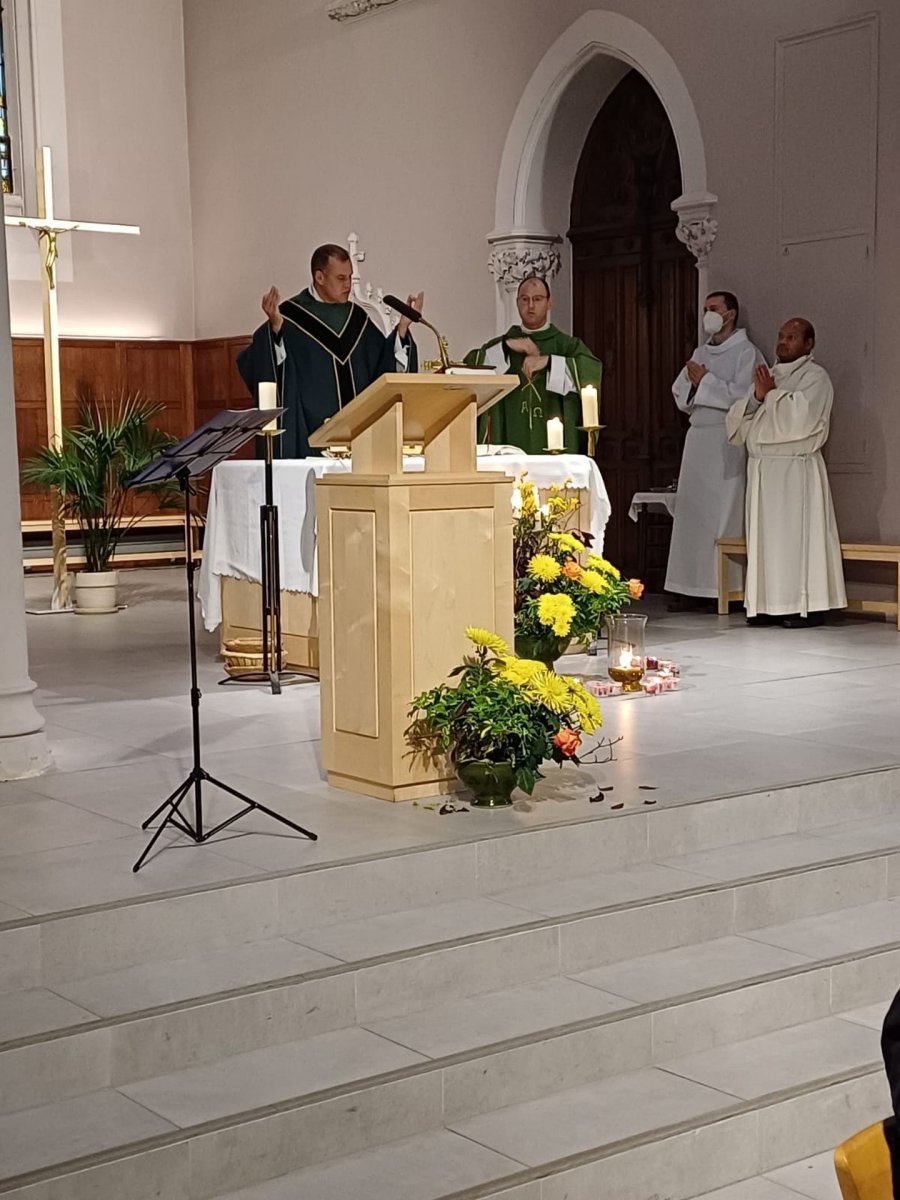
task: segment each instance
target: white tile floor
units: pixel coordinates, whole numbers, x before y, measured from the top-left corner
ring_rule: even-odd
[[[802,802],[759,794],[753,819],[746,817],[746,792],[900,765],[899,635],[889,624],[850,621],[815,630],[748,629],[739,617],[672,616],[658,608],[651,622],[649,649],[683,664],[682,689],[667,696],[611,699],[603,704],[606,735],[621,738],[615,763],[582,771],[551,769],[532,799],[520,797],[513,811],[440,817],[431,806],[392,806],[329,789],[319,758],[318,687],[305,682],[274,698],[264,689],[220,688],[215,639],[201,633],[204,765],[214,774],[321,835],[314,844],[259,815],[241,821],[206,847],[189,846],[175,834],[137,877],[130,866],[146,841],[139,822],[176,786],[188,767],[189,721],[182,575],[174,570],[126,575],[127,610],[109,618],[31,618],[31,666],[57,766],[42,778],[0,786],[0,922],[98,905],[117,908],[41,925],[55,980],[11,1004],[0,994],[0,1038],[21,1038],[120,1014],[454,939],[473,940],[465,958],[485,995],[456,989],[457,952],[379,964],[354,983],[339,967],[332,993],[309,991],[309,1004],[335,1010],[296,1041],[258,1042],[216,1058],[167,1059],[118,1087],[71,1098],[62,1079],[56,1103],[0,1117],[0,1142],[17,1147],[7,1172],[37,1168],[50,1143],[55,1161],[129,1139],[138,1139],[391,1072],[419,1074],[426,1058],[461,1054],[570,1023],[614,1020],[635,1005],[804,966],[814,957],[854,953],[900,940],[900,903],[885,899],[885,859],[806,871],[811,863],[900,845],[900,818],[847,819],[841,811],[855,779],[834,786],[826,810],[833,825],[795,834]],[[451,1105],[454,1126],[351,1156],[239,1192],[240,1200],[366,1196],[421,1200],[514,1174],[524,1167],[610,1141],[716,1112],[822,1074],[874,1069],[883,1004],[873,1005],[894,962],[882,953],[860,970],[864,995],[851,987],[852,964],[832,980],[849,1010],[830,1017],[822,972],[779,986],[754,984],[758,1020],[731,1044],[742,999],[715,998],[700,1012],[657,1022],[658,1057],[637,1056],[637,1069],[521,1103]],[[140,957],[150,928],[145,913],[134,928],[134,952],[105,958],[104,936],[122,948],[131,926],[114,924],[119,902],[361,858],[351,907],[316,905],[319,872],[263,880],[240,890],[245,943],[147,964]],[[830,1161],[821,1155],[716,1193],[717,1200],[834,1200]],[[699,946],[660,926],[662,911],[566,925],[559,947],[548,929],[493,935],[535,921],[697,888],[711,892],[674,901],[666,920],[689,925]],[[717,834],[696,842],[693,800],[736,795],[716,810]],[[795,879],[753,884],[738,902],[717,885],[763,872],[800,871]],[[787,995],[805,1024],[802,1037],[765,1018]],[[565,826],[548,837],[472,841],[550,825]],[[475,1059],[446,1085],[478,1090]],[[207,794],[212,823],[233,810],[223,793]],[[604,661],[587,657],[564,664],[571,671],[603,674]],[[377,906],[390,868],[395,912]],[[385,860],[377,855],[430,846],[440,852]],[[640,928],[632,958],[611,951]],[[86,924],[72,948],[61,945],[70,924]],[[628,811],[649,814],[649,832],[641,820],[609,823]],[[234,919],[238,899],[213,891]],[[27,581],[29,592],[46,594],[47,581]],[[714,1036],[696,1037],[699,1022],[714,1025]],[[87,949],[95,968],[80,970]]]
[[[177,784],[188,766],[189,718],[183,579],[177,568],[126,574],[122,591],[129,608],[111,617],[29,617],[31,668],[56,760],[55,771],[35,780],[0,786],[0,921],[44,913],[406,848],[464,841],[490,833],[607,816],[613,803],[633,810],[652,800],[660,806],[900,764],[900,697],[895,684],[900,638],[890,623],[849,621],[812,630],[748,629],[740,617],[674,616],[658,607],[649,625],[649,649],[682,663],[682,691],[658,697],[616,698],[603,703],[604,734],[621,738],[615,763],[583,770],[551,768],[532,799],[520,797],[513,811],[441,817],[423,806],[392,806],[334,791],[324,782],[318,754],[318,687],[305,682],[274,698],[264,689],[220,688],[215,637],[200,633],[204,763],[208,770],[319,833],[320,842],[310,843],[261,816],[245,819],[209,846],[160,852],[136,878],[129,868],[145,841],[138,824]],[[568,669],[602,675],[603,659],[567,660]],[[231,810],[223,794],[209,792],[211,817]],[[26,580],[30,599],[46,595],[47,579]],[[599,784],[613,787],[600,804],[588,805]],[[699,876],[714,868],[699,854],[694,868]],[[802,837],[795,854],[803,860]]]

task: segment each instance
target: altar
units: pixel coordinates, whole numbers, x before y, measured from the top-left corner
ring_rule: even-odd
[[[230,461],[217,466],[212,476],[198,592],[205,629],[219,632],[221,647],[233,639],[261,635],[261,609],[259,509],[263,501],[263,463],[256,461]],[[348,473],[351,467],[348,459],[318,458],[276,461],[273,470],[274,503],[278,506],[282,602],[282,635],[286,666],[313,672],[318,670],[317,574],[315,480],[329,473]],[[592,533],[595,551],[602,553],[605,529],[612,509],[600,470],[592,459],[579,455],[538,456],[479,453],[478,470],[504,473],[513,481],[526,472],[530,481],[542,491],[568,483],[580,500],[580,510],[574,514],[573,526]],[[403,458],[405,471],[423,471],[424,459],[415,456]]]

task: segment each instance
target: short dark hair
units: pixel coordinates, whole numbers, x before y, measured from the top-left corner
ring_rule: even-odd
[[[810,341],[814,344],[816,340],[816,331],[814,325],[808,319],[802,318],[797,318],[798,323],[800,323],[804,330],[804,337],[806,341]]]
[[[721,290],[715,290],[707,294],[707,300],[717,297],[721,298],[725,304],[727,309],[736,312],[735,321],[736,323],[740,315],[740,307],[739,302],[735,294],[729,291]]]
[[[312,255],[310,266],[312,278],[317,272],[327,270],[329,261],[333,258],[341,262],[350,261],[350,255],[345,247],[335,244],[326,244],[317,248]]]
[[[535,281],[540,283],[544,286],[548,301],[551,297],[551,293],[548,281],[545,277],[535,274],[530,274],[521,280],[517,289],[517,295],[525,283]]]

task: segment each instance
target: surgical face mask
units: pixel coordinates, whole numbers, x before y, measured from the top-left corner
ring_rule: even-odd
[[[725,322],[721,313],[714,311],[706,311],[703,316],[703,327],[705,332],[709,335],[713,336],[719,333],[724,326]]]

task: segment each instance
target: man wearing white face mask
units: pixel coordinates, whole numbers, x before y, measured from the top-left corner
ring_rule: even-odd
[[[739,300],[729,291],[711,293],[705,300],[703,326],[710,339],[699,347],[672,385],[676,406],[691,417],[678,480],[678,497],[664,589],[680,596],[675,608],[711,608],[717,592],[716,538],[741,536],[743,525],[746,456],[742,447],[729,445],[725,428],[726,412],[752,388],[754,367],[766,361],[742,329],[735,328],[739,317]],[[740,588],[739,568],[734,567],[733,589]]]

